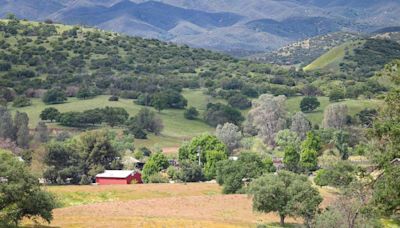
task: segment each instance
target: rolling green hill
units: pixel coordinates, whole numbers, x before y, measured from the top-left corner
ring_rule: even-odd
[[[348,42],[333,49],[324,54],[303,69],[306,71],[318,70],[328,72],[340,73],[360,78],[371,77],[378,71],[384,68],[385,65],[396,59],[400,59],[400,44],[395,40],[390,39],[390,37],[376,37]]]
[[[310,63],[310,64],[303,68],[303,70],[307,71],[320,70],[329,70],[338,71],[340,70],[339,65],[344,59],[345,55],[346,57],[346,52],[352,53],[354,49],[361,46],[365,41],[361,40],[357,40],[353,41],[350,41],[340,45],[330,50],[319,57]]]

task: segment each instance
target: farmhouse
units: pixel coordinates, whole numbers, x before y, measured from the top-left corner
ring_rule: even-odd
[[[136,183],[142,183],[141,175],[139,172],[128,170],[106,170],[106,171],[97,175],[96,176],[96,183],[100,185],[108,185],[127,184],[131,184],[133,180]]]

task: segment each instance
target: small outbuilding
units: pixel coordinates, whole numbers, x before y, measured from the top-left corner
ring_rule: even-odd
[[[97,175],[96,176],[96,183],[100,185],[114,185],[131,184],[132,182],[137,183],[142,183],[141,175],[139,172],[128,170],[106,170],[106,171]]]

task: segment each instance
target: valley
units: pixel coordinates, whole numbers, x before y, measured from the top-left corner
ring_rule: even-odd
[[[396,227],[400,225],[399,208],[400,86],[400,35],[393,16],[397,11],[397,2],[357,1],[327,1],[323,4],[313,0],[277,1],[223,1],[172,0],[158,1],[97,0],[77,1],[64,0],[38,1],[34,4],[21,0],[17,10],[14,1],[1,1],[0,16],[8,14],[0,22],[0,227],[222,227],[313,227],[317,228]],[[388,11],[384,17],[378,14],[375,8]],[[269,6],[270,15],[263,14]],[[240,55],[242,59],[225,53]],[[265,54],[265,49],[276,50]]]

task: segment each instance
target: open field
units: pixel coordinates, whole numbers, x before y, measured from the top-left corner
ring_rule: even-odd
[[[360,99],[358,100],[346,100],[336,103],[342,103],[347,105],[349,110],[349,114],[353,116],[359,112],[366,108],[374,108],[378,109],[383,102],[379,100],[369,100],[365,99],[365,100]],[[314,124],[321,124],[323,117],[323,113],[325,109],[330,103],[328,97],[318,97],[319,102],[320,100],[321,105],[319,108],[312,112],[305,114],[310,121]],[[300,111],[300,103],[304,96],[299,96],[297,97],[292,97],[287,100],[286,106],[288,111],[292,114],[296,113],[296,112]]]
[[[251,200],[247,195],[221,195],[221,189],[217,184],[207,183],[195,183],[191,184],[154,184],[110,186],[51,186],[46,189],[55,194],[57,198],[61,200],[62,208],[54,209],[54,220],[49,226],[54,227],[72,228],[85,227],[215,227],[219,228],[232,227],[254,227],[258,224],[275,224],[279,222],[279,218],[275,213],[263,214],[253,212]],[[325,199],[323,205],[324,207],[335,198],[335,193],[328,189],[321,189],[321,193]],[[293,224],[301,223],[300,219],[287,218],[287,222]]]
[[[46,190],[54,194],[60,203],[60,207],[66,207],[96,203],[115,201],[126,201],[142,199],[150,199],[171,197],[184,196],[204,196],[217,195],[221,194],[221,189],[218,184],[196,183],[191,184],[153,184],[131,185],[127,185],[89,186],[52,186],[46,187]]]

